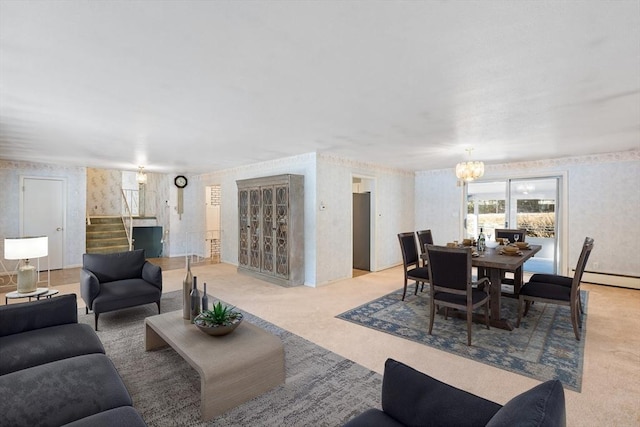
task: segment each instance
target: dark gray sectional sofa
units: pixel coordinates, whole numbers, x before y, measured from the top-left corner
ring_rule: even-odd
[[[398,427],[403,426],[424,427],[428,426],[449,427],[566,427],[566,419],[564,390],[559,380],[546,381],[515,397],[503,406],[439,381],[400,362],[388,358],[385,364],[382,389],[382,409],[371,408],[346,423],[343,427]]]
[[[67,425],[76,427],[87,426],[97,427],[116,426],[147,426],[132,405],[132,400],[112,362],[105,354],[104,348],[97,335],[90,326],[78,323],[76,295],[65,295],[38,301],[0,306],[0,426],[58,426]]]

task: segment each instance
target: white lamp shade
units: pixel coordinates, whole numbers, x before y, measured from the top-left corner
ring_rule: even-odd
[[[4,258],[8,260],[29,259],[44,257],[48,255],[48,236],[41,236],[39,237],[7,238],[4,241]]]

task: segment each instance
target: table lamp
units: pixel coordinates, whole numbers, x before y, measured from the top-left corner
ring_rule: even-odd
[[[25,260],[18,268],[17,283],[17,291],[20,293],[27,293],[36,291],[37,287],[38,272],[35,267],[29,263],[29,259],[38,258],[48,255],[48,236],[42,236],[39,237],[5,238],[4,243],[4,258],[8,260]]]

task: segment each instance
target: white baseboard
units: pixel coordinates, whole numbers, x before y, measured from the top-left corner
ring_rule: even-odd
[[[627,288],[640,290],[640,277],[634,276],[618,275],[606,273],[592,272],[585,271],[582,278],[582,282]],[[575,269],[571,271],[575,274]]]

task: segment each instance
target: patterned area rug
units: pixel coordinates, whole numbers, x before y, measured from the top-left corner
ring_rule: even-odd
[[[403,302],[401,289],[341,314],[336,317],[358,324],[490,365],[540,380],[559,379],[566,388],[580,392],[581,388],[586,326],[586,312],[588,293],[581,291],[584,310],[581,341],[576,341],[570,318],[569,307],[538,303],[532,305],[527,316],[523,318],[520,328],[516,328],[511,332],[495,328],[487,330],[484,325],[474,324],[472,331],[472,346],[467,346],[466,320],[436,315],[432,335],[428,335],[429,315],[429,299],[427,287],[415,297],[410,291]],[[503,317],[510,319],[514,325],[517,319],[517,300],[503,297],[502,308]]]
[[[282,339],[285,349],[286,383],[231,410],[205,423],[200,418],[200,380],[198,374],[171,347],[148,352],[144,351],[144,318],[158,313],[155,304],[101,314],[98,334],[109,356],[115,365],[132,397],[134,405],[149,426],[339,426],[367,409],[380,406],[382,377],[378,374],[244,311],[245,320],[264,328]],[[164,295],[161,302],[163,312],[181,309],[181,292],[172,292]],[[93,326],[93,314],[85,315],[83,308],[79,313],[79,321]]]

